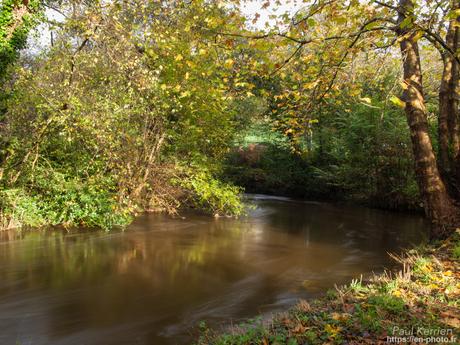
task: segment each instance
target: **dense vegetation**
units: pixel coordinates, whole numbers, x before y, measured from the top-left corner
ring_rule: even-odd
[[[247,192],[294,196],[299,198],[336,200],[349,200],[377,207],[396,210],[420,210],[420,200],[414,174],[406,120],[399,110],[393,106],[388,109],[370,108],[365,104],[351,105],[352,111],[335,110],[323,115],[322,121],[313,126],[313,134],[309,141],[310,148],[301,154],[295,153],[286,137],[272,130],[269,124],[262,122],[247,129],[226,161],[225,177],[237,185],[244,187]]]
[[[460,227],[460,6],[459,0],[307,0],[291,4],[295,10],[270,13],[283,2],[266,0],[254,3],[259,12],[249,15],[242,9],[247,1],[233,0],[3,0],[0,4],[0,230],[23,226],[36,227],[48,225],[81,226],[108,229],[129,224],[135,215],[147,211],[177,212],[183,207],[194,208],[217,217],[244,214],[243,191],[317,199],[346,200],[388,209],[423,211],[431,225],[431,238],[442,242],[401,259],[406,270],[396,277],[378,276],[369,285],[357,281],[312,304],[305,303],[274,320],[271,325],[250,323],[231,334],[217,335],[204,327],[201,344],[380,343],[395,326],[437,328],[458,325],[460,239],[455,230]],[[266,23],[261,22],[261,13],[269,14]]]
[[[68,9],[70,18],[59,25],[53,45],[36,55],[28,65],[18,65],[12,72],[16,82],[7,86],[9,97],[4,117],[2,161],[2,210],[4,226],[58,224],[110,227],[127,224],[134,213],[146,209],[165,209],[172,212],[183,201],[214,213],[241,213],[241,205],[237,197],[238,189],[220,182],[213,177],[234,133],[235,104],[239,92],[221,84],[222,76],[230,73],[225,67],[217,69],[212,61],[226,58],[231,52],[213,50],[212,37],[190,28],[197,15],[218,17],[219,7],[162,6],[156,3],[121,7],[116,3],[106,6],[96,3],[86,4],[76,2]],[[150,17],[150,13],[174,18],[175,24]],[[161,39],[154,44],[156,32],[162,32]]]
[[[147,210],[175,211],[182,206],[194,207],[216,215],[239,215],[244,210],[240,196],[242,190],[309,198],[348,199],[390,209],[423,209],[433,224],[432,237],[446,237],[459,223],[458,199],[460,162],[458,89],[460,68],[457,54],[459,9],[457,2],[373,1],[307,1],[298,11],[271,17],[264,27],[259,13],[248,19],[238,1],[89,1],[81,0],[43,1],[2,1],[0,22],[1,134],[0,206],[2,227],[54,224],[93,226],[107,228],[128,224],[134,214]],[[42,43],[52,33],[50,41],[39,48],[23,50],[36,25]],[[268,0],[259,5],[261,12],[279,5]]]

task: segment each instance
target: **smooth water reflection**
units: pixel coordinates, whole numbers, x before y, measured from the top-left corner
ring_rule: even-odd
[[[24,345],[61,344],[89,345],[104,344],[189,344],[198,324],[202,319],[215,326],[223,325],[263,313],[269,313],[291,306],[300,298],[309,298],[356,277],[391,265],[387,252],[397,252],[401,247],[420,242],[424,238],[426,226],[420,217],[359,208],[353,208],[321,203],[296,202],[285,199],[252,195],[258,207],[248,217],[241,219],[216,219],[194,214],[173,218],[163,215],[146,215],[138,218],[127,231],[111,233],[98,232],[68,233],[62,231],[0,232],[0,344]]]

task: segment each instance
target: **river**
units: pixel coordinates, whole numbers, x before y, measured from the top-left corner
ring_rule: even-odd
[[[398,252],[404,247],[419,243],[426,237],[427,226],[421,216],[324,203],[296,201],[284,198],[253,195],[249,197],[257,207],[240,219],[217,219],[191,212],[174,217],[161,214],[149,214],[138,217],[126,231],[66,231],[62,229],[0,232],[0,344],[23,345],[114,345],[128,344],[153,345],[190,344],[196,335],[198,324],[202,321],[217,329],[239,322],[245,318],[271,314],[294,305],[301,298],[313,298],[338,285],[394,265],[386,252]]]

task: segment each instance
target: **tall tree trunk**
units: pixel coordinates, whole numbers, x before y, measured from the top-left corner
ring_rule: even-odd
[[[459,47],[460,33],[458,26],[459,17],[451,19],[446,36],[445,42],[450,51],[439,46],[443,62],[443,72],[439,94],[438,140],[439,144],[439,167],[444,178],[447,183],[450,194],[458,200],[460,197],[460,166],[456,166],[460,163],[459,112],[460,84],[460,71],[459,64],[456,58],[452,53],[456,54]],[[460,0],[452,0],[450,9],[453,11],[460,8]]]
[[[452,162],[451,164],[453,172],[453,187],[456,200],[460,202],[460,112],[459,108],[460,98],[460,65],[457,59],[454,58],[454,66],[452,84],[452,98],[453,100],[451,105],[452,111],[448,119],[449,132],[452,148]],[[456,16],[458,17],[451,21],[450,25],[455,28],[454,33],[453,52],[458,55],[458,51],[460,48],[460,30],[459,26],[460,22],[460,16]],[[453,0],[452,8],[456,10],[460,10],[460,0]]]
[[[452,57],[453,61],[453,69],[451,85],[451,107],[452,111],[448,119],[449,131],[452,147],[453,157],[456,158],[460,155],[460,123],[459,113],[460,91],[460,66],[456,57],[458,56],[458,50],[460,47],[460,31],[459,27],[460,23],[460,16],[458,16],[450,22],[451,29],[453,38],[452,46],[452,50],[456,56]],[[458,11],[460,8],[460,0],[452,0],[452,10]]]
[[[450,94],[452,75],[453,60],[446,51],[442,55],[443,61],[443,71],[439,94],[439,105],[438,128],[439,154],[439,166],[443,173],[446,177],[451,171],[450,147],[448,118],[451,111]]]
[[[414,0],[399,0],[399,24],[397,32],[399,38],[403,64],[404,89],[402,98],[405,103],[405,110],[410,132],[415,163],[415,170],[418,184],[423,201],[426,215],[433,223],[431,238],[446,237],[458,222],[459,212],[449,195],[439,172],[428,129],[427,115],[423,90],[422,76],[419,49],[417,41],[417,33],[411,24],[414,7]]]

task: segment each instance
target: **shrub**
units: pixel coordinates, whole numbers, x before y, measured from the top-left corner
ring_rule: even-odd
[[[31,188],[24,187],[13,189],[6,189],[1,191],[2,201],[1,208],[3,225],[8,227],[54,225],[98,227],[108,230],[114,226],[124,226],[130,222],[132,209],[117,200],[116,195],[113,191],[113,185],[110,180],[100,179],[84,180],[51,170],[46,172],[36,172],[35,179],[36,184]]]
[[[176,178],[174,182],[185,190],[188,195],[187,201],[184,203],[189,206],[201,209],[209,213],[216,215],[236,216],[240,215],[245,211],[241,197],[242,189],[231,184],[223,182],[214,177],[210,171],[204,168],[193,167],[195,168],[182,168],[183,173],[181,178]]]

